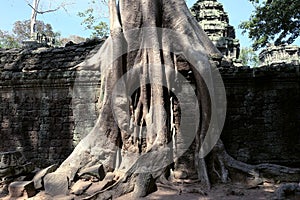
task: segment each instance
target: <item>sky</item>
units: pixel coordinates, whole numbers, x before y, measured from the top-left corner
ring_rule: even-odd
[[[67,0],[73,4],[66,6],[67,12],[63,9],[57,11],[52,13],[47,13],[42,15],[38,15],[38,20],[41,20],[52,25],[54,31],[59,31],[63,37],[67,37],[70,35],[77,35],[83,37],[87,37],[90,35],[90,31],[83,29],[85,28],[81,24],[82,19],[76,15],[78,12],[83,11],[88,7],[88,0]],[[253,11],[253,7],[251,3],[247,0],[219,0],[219,2],[223,4],[225,10],[229,16],[229,20],[230,24],[234,26],[236,31],[236,35],[240,42],[242,47],[247,47],[251,46],[251,40],[247,36],[247,34],[243,35],[241,34],[242,30],[238,29],[238,25],[243,21],[247,20]],[[14,22],[19,20],[23,20],[30,19],[31,13],[31,8],[27,4],[26,0],[0,0],[1,4],[0,9],[0,30],[12,31],[13,26]],[[49,8],[49,0],[40,0],[44,9]],[[187,0],[188,7],[190,7],[198,0]],[[99,8],[98,7],[99,12],[105,12],[104,9]],[[51,8],[55,8],[55,4],[52,3]],[[51,0],[56,2],[63,1],[61,0]],[[104,21],[109,19],[105,18],[104,17]]]

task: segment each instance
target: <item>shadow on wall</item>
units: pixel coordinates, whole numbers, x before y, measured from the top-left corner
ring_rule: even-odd
[[[253,164],[264,163],[271,163],[294,167],[300,167],[300,128],[299,124],[300,116],[300,81],[299,76],[295,76],[295,67],[283,67],[273,68],[269,68],[249,69],[248,75],[240,70],[240,79],[235,78],[228,76],[224,78],[226,89],[228,105],[226,122],[221,137],[227,150],[232,156],[241,161]]]
[[[76,72],[72,68],[80,63],[88,57],[94,55],[101,46],[104,41],[99,39],[92,39],[82,43],[77,44],[71,43],[63,48],[43,48],[21,49],[0,49],[0,151],[11,151],[18,150],[23,151],[27,159],[30,160],[40,167],[63,161],[73,150],[74,142],[74,132],[75,122],[73,114],[72,103],[73,88]]]
[[[63,161],[71,152],[73,148],[72,140],[73,136],[74,123],[72,110],[70,107],[71,98],[69,94],[69,88],[48,88],[44,87],[24,88],[17,88],[2,89],[0,99],[0,107],[1,111],[0,115],[1,125],[0,134],[1,140],[0,151],[10,151],[19,150],[23,152],[27,160],[29,160],[38,166],[42,167]]]

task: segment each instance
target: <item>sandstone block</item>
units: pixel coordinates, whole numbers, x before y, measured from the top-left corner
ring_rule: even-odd
[[[43,178],[48,174],[54,172],[57,168],[58,167],[55,163],[55,165],[52,165],[44,169],[43,169],[36,174],[33,179],[35,189],[39,189],[43,187]]]
[[[78,173],[79,177],[81,177],[85,175],[90,175],[98,178],[100,181],[103,180],[106,174],[104,168],[105,167],[101,164],[99,164],[82,170]]]
[[[68,182],[68,178],[64,173],[60,173],[54,172],[55,173],[50,173],[45,176],[44,179],[44,184],[45,192],[50,195],[53,196],[63,195],[67,195],[68,193],[68,189],[69,185]]]
[[[34,186],[34,185],[33,181],[18,181],[10,184],[8,189],[9,191],[10,197],[15,198],[19,197],[23,197],[23,196],[27,198],[30,197],[34,196],[36,193]]]

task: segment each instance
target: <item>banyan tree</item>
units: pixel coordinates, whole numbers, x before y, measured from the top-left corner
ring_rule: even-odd
[[[175,187],[179,179],[187,179],[198,185],[198,191],[208,189],[212,181],[229,182],[232,169],[248,176],[254,181],[272,173],[278,177],[293,178],[292,174],[299,174],[299,169],[292,169],[271,164],[249,165],[235,160],[227,154],[222,143],[219,138],[225,118],[226,106],[225,90],[216,66],[221,55],[190,13],[184,0],[118,0],[110,0],[109,4],[110,16],[110,36],[105,42],[95,56],[79,65],[78,69],[98,68],[101,72],[101,84],[99,102],[99,117],[93,129],[76,147],[72,153],[60,166],[55,172],[47,175],[44,180],[45,188],[50,194],[55,195],[69,192],[61,189],[63,184],[70,186],[79,179],[78,174],[88,168],[101,165],[106,175],[113,176],[113,182],[85,199],[104,199],[115,198],[124,194],[132,192],[137,197],[144,196],[155,189],[157,183]],[[195,84],[182,87],[187,78],[180,74],[178,68],[183,59],[190,69]]]

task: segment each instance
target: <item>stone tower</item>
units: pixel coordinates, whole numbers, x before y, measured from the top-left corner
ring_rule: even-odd
[[[300,61],[300,47],[295,45],[283,45],[275,46],[274,44],[270,44],[266,47],[268,48],[263,49],[259,55],[260,65],[260,67],[265,66],[275,66],[284,64],[289,65],[299,65]]]
[[[215,0],[199,0],[192,6],[191,11],[192,15],[196,18],[200,25],[219,50],[228,60],[232,60],[234,63],[239,58],[239,54],[240,48],[239,40],[235,38],[235,31],[233,26],[229,25],[229,21],[228,14],[224,10],[223,5]]]

